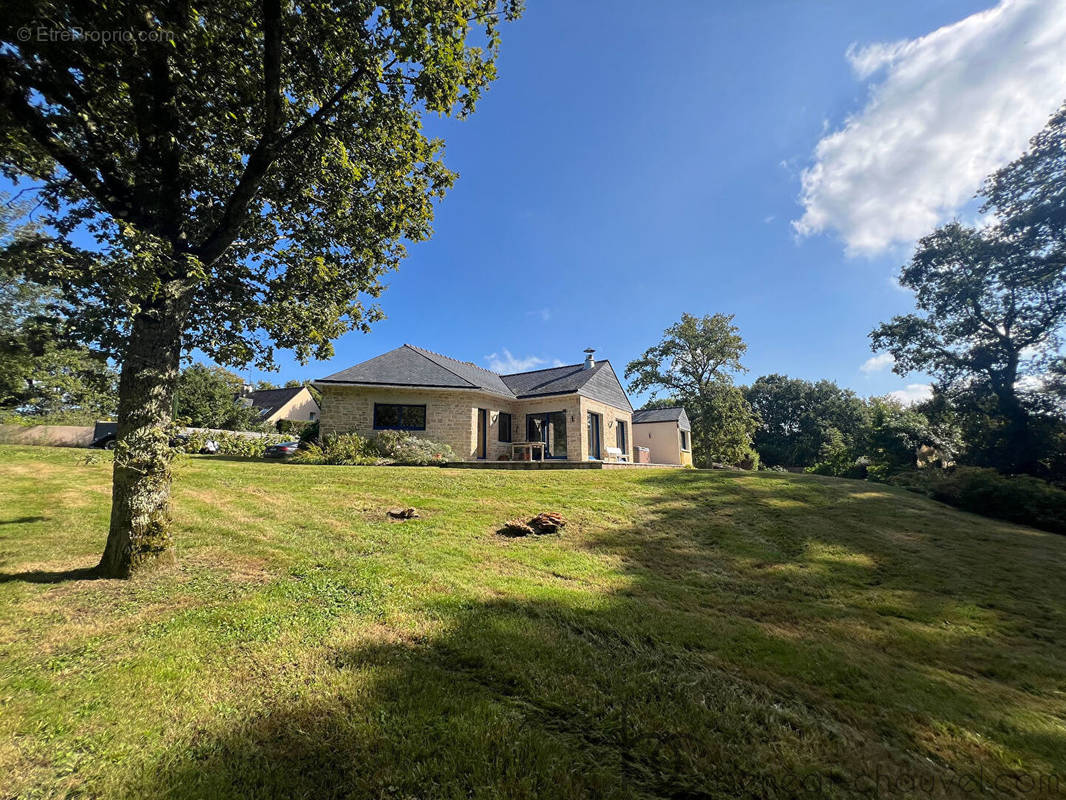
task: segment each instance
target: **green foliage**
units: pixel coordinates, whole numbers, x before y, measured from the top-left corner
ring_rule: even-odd
[[[315,420],[304,427],[300,433],[300,442],[318,442],[320,435],[320,420]]]
[[[744,389],[745,396],[759,421],[754,437],[754,446],[764,463],[787,466],[810,466],[824,458],[823,450],[839,449],[839,443],[828,441],[836,435],[853,447],[861,438],[867,422],[867,406],[852,390],[842,389],[831,381],[823,380],[816,383],[777,374],[759,377],[751,386]]]
[[[6,38],[3,59],[5,113],[0,118],[0,162],[7,174],[25,176],[40,183],[45,220],[59,238],[25,242],[26,269],[58,271],[82,312],[80,319],[90,336],[120,354],[132,320],[168,295],[183,318],[184,344],[221,364],[272,363],[274,346],[294,349],[301,358],[330,356],[331,341],[348,330],[366,330],[382,313],[372,302],[384,288],[379,278],[402,261],[406,243],[428,238],[434,205],[456,178],[442,163],[442,142],[427,137],[422,124],[426,113],[467,116],[496,75],[500,23],[521,13],[517,0],[457,0],[445,6],[425,2],[341,3],[333,7],[235,0],[218,4],[144,6],[131,0],[102,3],[50,5],[46,24],[53,30],[111,31],[119,19],[138,36],[165,36],[140,46],[88,39]],[[43,26],[40,8],[25,4],[6,9],[8,30]],[[68,234],[88,222],[100,254],[88,259]]]
[[[884,397],[873,397],[864,403],[862,424],[846,434],[833,426],[822,429],[822,442],[817,461],[809,470],[814,473],[841,477],[883,480],[894,473],[916,467],[921,459],[939,462],[950,462],[956,455],[960,446],[958,428],[948,419],[932,419],[919,407],[907,407],[895,400]]]
[[[319,443],[310,443],[296,454],[293,460],[299,463],[337,465],[400,465],[423,466],[444,464],[455,460],[454,451],[446,444],[437,443],[400,431],[382,431],[367,440],[355,433],[326,435]]]
[[[757,421],[740,388],[724,383],[717,383],[706,387],[701,395],[683,401],[692,426],[692,440],[693,462],[696,467],[706,467],[714,463],[723,463],[746,469],[758,469],[759,455],[752,445],[752,438],[757,426]]]
[[[19,209],[8,206],[6,196],[0,193],[0,413],[26,415],[35,424],[43,424],[42,418],[64,417],[81,421],[114,415],[117,401],[117,378],[104,353],[89,348],[75,335],[70,321],[71,305],[64,301],[59,287],[52,282],[36,283],[18,274],[18,265],[3,257],[8,247],[32,234],[30,229],[14,225]]]
[[[354,433],[330,434],[322,438],[320,442],[310,442],[303,448],[297,451],[292,460],[297,463],[325,465],[367,465],[378,464],[382,459],[376,449],[364,438]]]
[[[236,430],[254,430],[260,426],[260,412],[238,399],[243,387],[243,380],[237,375],[221,367],[211,367],[201,364],[195,364],[182,371],[176,390],[175,405],[175,416],[183,420],[190,427]]]
[[[292,434],[301,439],[317,437],[318,421],[308,421],[279,419],[274,424],[274,428],[278,433],[287,434]],[[309,436],[305,437],[305,432],[310,429],[314,430],[314,437]]]
[[[218,446],[218,455],[240,456],[247,457],[262,457],[267,446],[291,440],[289,437],[273,434],[253,436],[245,436],[237,432],[225,431],[194,431],[189,433],[187,443],[182,449],[187,453],[194,454],[199,453],[207,441],[214,441]]]
[[[910,263],[901,270],[900,284],[915,292],[918,313],[895,317],[870,333],[874,350],[887,350],[894,356],[896,373],[923,371],[936,377],[940,389],[973,413],[988,414],[987,437],[977,444],[987,460],[1001,471],[1047,474],[1046,440],[1042,435],[1040,418],[1049,412],[1041,398],[1044,372],[1059,355],[1066,318],[1066,175],[1062,154],[1066,145],[1066,105],[1031,143],[1025,154],[989,178],[983,190],[987,209],[997,214],[997,224],[981,228],[966,227],[954,221],[920,240]]]
[[[731,315],[717,314],[700,318],[684,313],[680,322],[666,329],[660,342],[627,365],[625,375],[633,392],[653,390],[651,403],[655,403],[655,392],[664,391],[670,396],[669,404],[684,406],[691,422],[693,459],[695,466],[704,467],[716,461],[751,468],[758,466],[758,455],[751,444],[757,421],[741,391],[733,386],[733,373],[745,371],[740,360],[747,348]]]
[[[1020,523],[1058,533],[1066,533],[1066,491],[1031,476],[1006,476],[991,468],[957,467],[950,469],[926,469],[902,473],[893,477],[891,482],[925,494],[937,500],[977,514]]]
[[[371,445],[386,459],[396,464],[413,465],[428,465],[449,463],[456,460],[454,452],[449,445],[418,437],[403,431],[382,431],[370,440]]]

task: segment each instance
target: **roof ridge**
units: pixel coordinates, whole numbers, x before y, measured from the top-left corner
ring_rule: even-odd
[[[443,358],[448,359],[449,357],[430,351],[405,343],[403,346],[412,350],[425,359],[430,361],[462,381],[472,388],[484,388],[478,386],[445,365],[443,365],[428,356],[433,355]],[[456,361],[454,358],[448,360]]]
[[[479,365],[474,362],[457,359],[447,355],[426,349],[416,345],[405,344],[405,346],[422,353],[431,355],[446,359],[454,362],[474,367],[477,369],[499,376],[501,374]]]
[[[555,369],[559,369],[569,367],[578,367],[582,366],[581,362],[576,364],[565,364],[533,370],[529,370],[512,373],[500,373],[501,377],[509,377],[519,375],[531,374],[537,372],[547,371]]]

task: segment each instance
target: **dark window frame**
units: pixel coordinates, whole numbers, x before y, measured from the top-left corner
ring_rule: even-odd
[[[373,411],[373,430],[389,430],[422,431],[426,430],[427,412],[427,406],[423,404],[379,403],[374,402]],[[379,425],[379,409],[396,408],[400,409],[398,417],[401,424],[393,425]],[[404,413],[404,409],[421,409],[422,421],[421,425],[403,425]]]
[[[624,420],[616,420],[616,446],[624,453],[628,451],[628,436],[627,425]]]
[[[682,430],[679,431],[681,438],[681,449],[683,452],[687,452],[691,450],[690,437],[690,432]]]
[[[513,417],[511,413],[507,412],[499,412],[498,417],[498,442],[511,443],[513,440],[512,425],[513,427]],[[506,425],[503,423],[506,417]]]

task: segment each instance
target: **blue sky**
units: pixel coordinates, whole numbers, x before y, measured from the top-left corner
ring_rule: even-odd
[[[853,62],[878,57],[879,51],[859,48],[920,38],[994,6],[988,2],[915,0],[906,2],[675,2],[667,4],[534,0],[519,23],[505,27],[499,79],[470,120],[434,122],[430,128],[447,140],[447,162],[461,177],[437,213],[433,240],[415,246],[381,300],[388,318],[367,335],[351,334],[338,341],[331,362],[287,366],[281,377],[321,377],[408,341],[485,367],[504,360],[519,368],[578,362],[585,347],[593,347],[620,372],[682,314],[733,313],[749,348],[742,382],[773,371],[809,379],[830,378],[865,395],[899,390],[927,379],[859,369],[871,356],[866,334],[880,322],[913,306],[892,280],[913,242],[907,232],[877,249],[853,233],[854,219],[801,237],[791,223],[804,217],[802,172],[816,164],[818,143],[865,110],[878,86],[890,82],[898,62],[885,55],[878,74],[864,76]],[[1019,151],[1066,94],[1061,74],[1020,127],[1012,146]],[[849,198],[814,198],[810,204],[817,214]],[[982,25],[1002,32],[1005,22],[996,18]],[[950,153],[938,169],[956,172]]]
[[[504,28],[498,79],[468,121],[430,119],[427,128],[447,141],[446,161],[461,177],[437,210],[434,238],[414,246],[380,301],[387,316],[369,335],[352,333],[337,341],[334,359],[302,365],[282,353],[280,373],[244,372],[250,380],[322,377],[407,342],[503,371],[578,362],[588,346],[620,372],[683,313],[732,313],[749,347],[741,383],[772,372],[810,379],[830,378],[865,395],[899,391],[920,396],[928,376],[896,377],[885,359],[872,361],[866,334],[878,323],[913,306],[893,279],[917,237],[951,216],[974,217],[973,194],[984,175],[1016,155],[1066,96],[1066,0],[899,0],[857,3],[852,0],[734,0],[687,2],[529,0],[524,18]]]

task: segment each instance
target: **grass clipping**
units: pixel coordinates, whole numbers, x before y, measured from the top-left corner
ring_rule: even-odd
[[[520,537],[530,535],[537,535],[557,533],[567,524],[563,517],[556,513],[547,512],[536,515],[527,521],[518,518],[509,520],[496,532],[501,535],[511,537]]]

